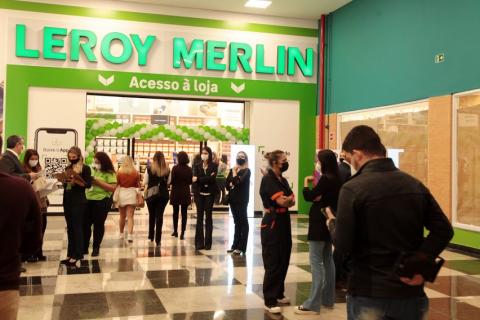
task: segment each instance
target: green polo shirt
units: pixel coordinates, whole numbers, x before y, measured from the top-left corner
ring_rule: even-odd
[[[86,190],[86,196],[87,200],[102,200],[106,198],[109,198],[112,194],[112,192],[107,191],[98,186],[94,185],[90,189]],[[95,170],[93,170],[93,175],[91,176],[96,179],[101,180],[109,184],[116,184],[117,182],[116,174],[114,173],[107,173]]]

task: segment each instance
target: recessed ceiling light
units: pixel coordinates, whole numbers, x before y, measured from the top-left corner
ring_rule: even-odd
[[[269,6],[271,5],[272,1],[264,0],[250,0],[245,3],[245,7],[258,8],[265,9]]]

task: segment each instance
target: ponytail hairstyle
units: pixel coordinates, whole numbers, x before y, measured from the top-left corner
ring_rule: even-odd
[[[281,157],[285,154],[285,152],[280,150],[274,150],[274,151],[266,153],[264,156],[268,161],[270,167],[272,167],[275,163],[279,161]]]

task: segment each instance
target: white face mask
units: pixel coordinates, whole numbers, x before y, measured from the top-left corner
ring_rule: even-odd
[[[202,161],[207,161],[209,157],[208,155],[204,154],[202,154],[201,157]]]
[[[101,165],[102,164],[94,163],[93,167],[98,171],[102,170],[101,169]]]
[[[321,164],[318,162],[316,162],[315,169],[318,173],[321,173]]]
[[[36,167],[38,164],[38,160],[29,160],[29,166],[32,168]]]

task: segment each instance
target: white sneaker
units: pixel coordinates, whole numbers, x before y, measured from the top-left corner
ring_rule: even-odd
[[[304,315],[317,315],[321,313],[315,311],[304,308],[301,304],[300,306],[295,307],[294,312],[295,314]]]
[[[125,237],[125,233],[119,233],[119,237],[120,239],[124,239]]]
[[[128,242],[132,243],[133,242],[133,238],[132,234],[128,234],[127,237]]]
[[[265,310],[266,310],[271,313],[274,314],[278,314],[282,312],[281,308],[278,306],[271,306],[273,307],[264,306]]]
[[[233,251],[233,254],[236,255],[241,255],[242,253],[242,251],[237,249]]]
[[[277,302],[281,304],[290,304],[290,298],[285,296],[286,297],[284,297],[281,299],[277,299]]]

